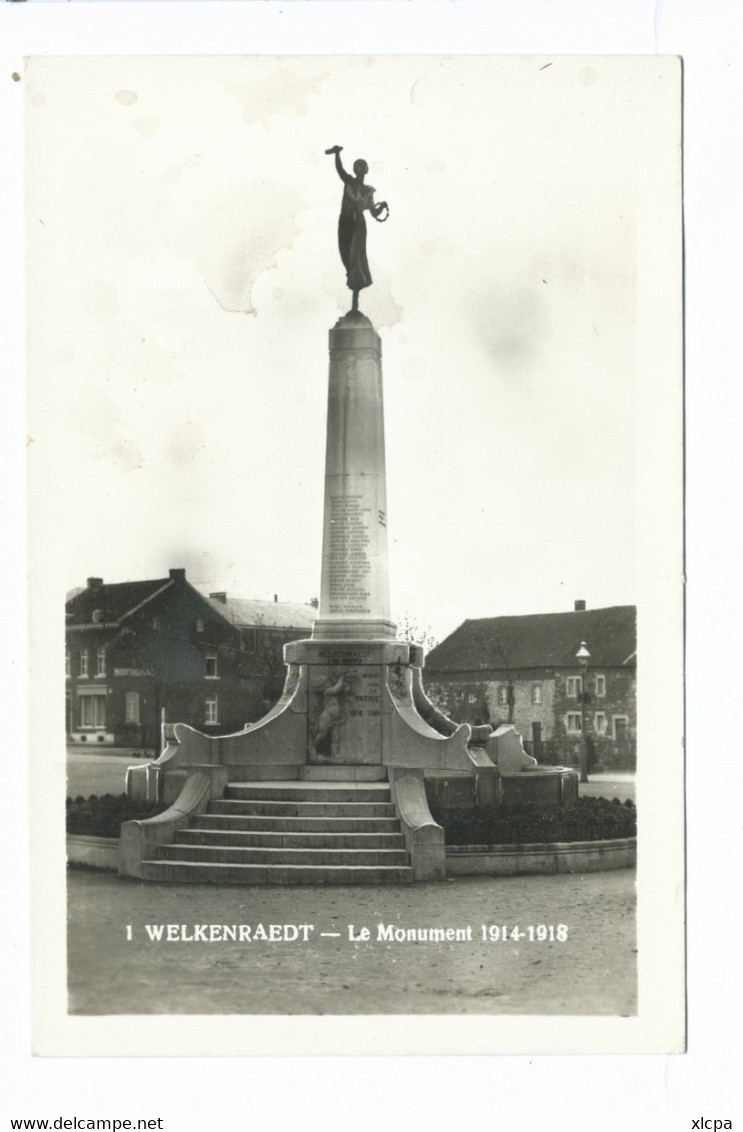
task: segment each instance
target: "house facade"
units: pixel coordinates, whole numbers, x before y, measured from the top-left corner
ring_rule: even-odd
[[[86,587],[66,603],[66,694],[67,734],[70,741],[90,745],[104,744],[157,749],[162,719],[182,721],[213,735],[239,730],[247,722],[260,717],[263,704],[263,677],[251,672],[239,630],[187,581],[184,570],[172,569],[166,579],[108,584],[99,578],[89,578]]]
[[[429,696],[448,715],[459,722],[498,724],[511,721],[522,735],[528,750],[541,762],[577,766],[585,743],[589,769],[634,770],[636,761],[636,607],[623,605],[588,611],[580,601],[572,612],[468,620],[428,654],[426,661],[426,689]],[[590,655],[584,672],[576,655],[584,642]]]
[[[66,728],[68,741],[87,745],[109,745],[155,750],[159,746],[162,720],[184,722],[210,735],[229,734],[260,718],[279,696],[284,682],[283,643],[309,635],[316,610],[312,605],[230,599],[223,592],[205,596],[189,583],[183,569],[171,569],[167,578],[110,584],[96,577],[66,602]]]

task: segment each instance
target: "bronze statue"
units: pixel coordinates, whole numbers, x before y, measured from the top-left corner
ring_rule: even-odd
[[[347,274],[347,285],[352,292],[352,311],[358,311],[358,292],[372,283],[366,251],[366,225],[364,211],[368,210],[376,221],[382,222],[387,219],[390,211],[386,202],[374,203],[374,188],[363,181],[369,169],[367,163],[362,159],[355,160],[353,167],[354,176],[346,172],[339,157],[343,147],[337,145],[324,152],[335,157],[335,166],[344,186],[338,229],[339,252]]]

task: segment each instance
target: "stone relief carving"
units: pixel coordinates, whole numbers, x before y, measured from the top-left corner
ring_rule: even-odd
[[[291,664],[288,667],[283,693],[283,697],[291,697],[294,693],[299,684],[301,671],[300,666]]]
[[[407,673],[398,662],[397,664],[388,668],[387,675],[387,681],[390,692],[397,701],[404,702],[409,699],[409,694],[407,677]]]
[[[319,762],[330,762],[333,757],[333,738],[336,729],[346,722],[350,706],[355,702],[355,693],[357,678],[356,672],[347,670],[332,670],[315,679],[312,686],[312,699],[309,722],[309,749],[310,761]]]

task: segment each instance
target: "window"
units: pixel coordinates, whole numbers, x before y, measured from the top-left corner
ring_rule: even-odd
[[[70,655],[69,650],[65,650],[65,677],[71,677],[71,659]]]
[[[599,712],[595,714],[595,729],[597,734],[601,735],[605,735],[607,731],[607,718],[604,712]]]
[[[106,652],[105,647],[101,646],[97,648],[96,659],[96,676],[105,676],[106,668]]]
[[[88,677],[88,649],[82,649],[80,653],[80,666],[79,673],[81,677]]]
[[[575,698],[582,692],[582,676],[568,676],[566,682],[566,693],[568,697]]]
[[[206,654],[205,657],[205,672],[206,678],[218,678],[218,664],[217,653],[214,651]]]
[[[101,695],[80,695],[80,724],[82,728],[105,728],[105,717],[106,697]]]
[[[204,623],[203,619],[197,619],[195,624],[195,628],[197,633],[204,633]]]
[[[532,684],[532,704],[537,705],[542,704],[542,684]]]
[[[606,679],[605,675],[596,675],[595,680],[595,692],[597,697],[604,697],[606,694]]]
[[[580,733],[582,729],[581,726],[581,714],[577,712],[569,712],[567,715],[567,732],[573,734]]]
[[[161,629],[161,621],[160,617],[153,617],[152,626],[153,630],[158,631]]]
[[[627,716],[613,716],[613,737],[615,741],[623,742],[628,739],[628,727],[629,721]]]
[[[498,704],[502,706],[507,706],[509,702],[508,692],[509,692],[508,686],[503,685],[498,688]]]
[[[125,703],[125,722],[132,724],[140,724],[140,696],[138,692],[126,692]]]
[[[205,705],[205,723],[214,725],[218,723],[218,700],[217,696],[211,696],[206,698]]]

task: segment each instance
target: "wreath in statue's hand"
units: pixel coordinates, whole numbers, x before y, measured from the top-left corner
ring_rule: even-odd
[[[389,217],[389,206],[385,200],[377,205],[377,209],[373,214],[375,219],[379,222],[385,222]],[[380,214],[384,211],[384,215]]]

